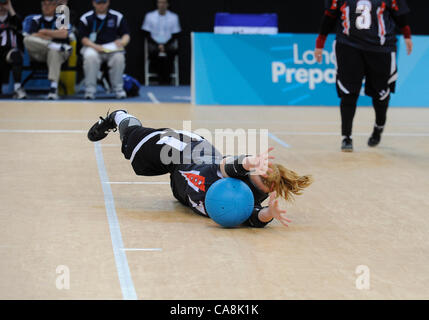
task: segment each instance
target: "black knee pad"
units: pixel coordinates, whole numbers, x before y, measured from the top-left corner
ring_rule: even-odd
[[[142,125],[140,121],[136,118],[134,117],[128,117],[121,121],[119,125],[119,131],[121,140],[122,140],[126,132],[127,130],[128,132],[128,128],[137,126],[141,127]]]
[[[14,65],[22,65],[23,63],[23,57],[21,52],[17,49],[12,49],[7,55],[6,57],[6,61],[11,64]]]

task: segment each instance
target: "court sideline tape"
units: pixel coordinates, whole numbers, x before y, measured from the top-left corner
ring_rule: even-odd
[[[116,212],[113,195],[108,178],[101,147],[99,142],[94,144],[99,174],[104,195],[105,204],[108,220],[112,243],[116,265],[123,297],[124,300],[137,300],[137,296],[129,268],[126,253],[123,249],[124,248],[119,223]]]

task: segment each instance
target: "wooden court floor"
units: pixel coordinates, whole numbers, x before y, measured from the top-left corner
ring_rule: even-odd
[[[282,107],[196,107],[186,104],[136,104],[33,102],[5,102],[0,102],[0,200],[0,299],[329,299],[429,299],[429,109],[394,108],[389,111],[388,124],[381,145],[374,150],[365,146],[374,118],[372,108],[359,108],[355,120],[354,136],[355,152],[350,154],[340,153],[339,114],[338,108]],[[275,221],[264,229],[222,229],[210,220],[197,216],[174,200],[168,184],[168,177],[137,177],[121,154],[118,133],[111,134],[99,144],[91,144],[86,137],[87,129],[109,109],[125,108],[147,126],[182,128],[182,120],[192,120],[192,129],[203,128],[214,130],[220,128],[269,129],[276,160],[300,173],[314,175],[315,183],[292,204],[284,204],[293,223],[287,229]],[[364,274],[366,287],[358,286]]]

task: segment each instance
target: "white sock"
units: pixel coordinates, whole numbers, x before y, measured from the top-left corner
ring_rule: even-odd
[[[134,118],[133,116],[122,111],[118,111],[115,115],[115,119],[114,119],[117,126],[119,126],[119,125],[124,119],[132,117],[133,118]]]
[[[343,139],[348,138],[352,139],[350,138],[352,138],[351,134],[350,136],[342,136]]]
[[[16,91],[21,88],[21,84],[19,83],[15,83],[14,86],[14,91]]]
[[[56,51],[61,51],[61,44],[53,42],[52,42],[48,45],[48,49],[49,48]]]
[[[383,130],[384,128],[384,126],[381,126],[375,125],[375,129],[376,128],[380,130]]]
[[[54,81],[51,81],[51,88],[56,89],[58,88],[58,83]]]

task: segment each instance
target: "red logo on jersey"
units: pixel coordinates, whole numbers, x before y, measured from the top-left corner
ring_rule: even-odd
[[[205,177],[199,175],[200,171],[193,171],[187,172],[179,171],[182,175],[187,181],[189,186],[191,186],[194,190],[198,192],[200,190],[204,192],[205,192]]]
[[[397,11],[399,11],[399,6],[398,8],[397,0],[392,0],[392,8]]]
[[[330,9],[332,10],[336,10],[338,5],[338,0],[332,0],[332,4]]]

